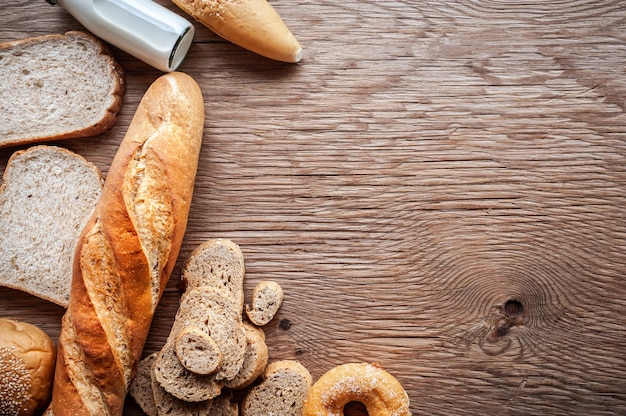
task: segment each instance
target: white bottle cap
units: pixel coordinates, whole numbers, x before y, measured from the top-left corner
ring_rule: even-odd
[[[183,60],[191,45],[195,30],[192,24],[187,20],[166,8],[150,0],[47,0],[48,2],[58,4],[64,8],[86,28],[95,35],[165,73],[176,70]]]

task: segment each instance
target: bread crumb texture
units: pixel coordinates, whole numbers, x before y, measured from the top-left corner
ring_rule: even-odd
[[[104,130],[110,126],[121,104],[120,94],[124,83],[120,68],[100,42],[91,36],[77,32],[70,32],[65,35],[49,35],[0,44],[0,146],[23,141],[36,141],[40,138],[52,138],[70,135],[74,137],[85,136],[85,129],[104,124],[101,128],[95,128],[93,134]]]
[[[30,374],[24,362],[14,354],[16,348],[0,345],[0,415],[5,416],[15,416],[19,415],[23,405],[28,401],[31,384]]]

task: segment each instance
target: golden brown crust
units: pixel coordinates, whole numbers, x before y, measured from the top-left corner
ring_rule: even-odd
[[[227,1],[203,0],[172,0],[176,5],[195,19],[223,38],[239,46],[271,59],[293,63],[300,61],[302,50],[298,42],[274,8],[265,0],[249,0]]]
[[[46,333],[35,325],[4,318],[0,318],[0,414],[15,414],[19,416],[30,416],[41,413],[50,400],[56,353],[54,343]]]
[[[121,415],[126,394],[136,370],[156,306],[174,266],[186,227],[204,125],[204,105],[201,92],[196,82],[189,76],[177,71],[162,76],[152,84],[142,99],[110,168],[101,199],[79,242],[76,252],[70,302],[63,322],[52,402],[50,408],[55,416],[72,415]]]
[[[83,38],[99,47],[99,55],[107,60],[110,70],[110,75],[113,82],[113,88],[110,93],[112,97],[112,102],[101,119],[96,123],[90,126],[61,134],[50,135],[49,133],[43,132],[38,136],[29,138],[22,138],[10,141],[0,143],[0,147],[5,147],[17,145],[28,144],[76,138],[91,137],[103,133],[112,127],[115,123],[123,102],[123,97],[126,86],[126,82],[125,73],[123,67],[117,62],[108,46],[90,33],[82,31],[69,31],[64,34],[51,34],[12,41],[0,44],[0,49],[7,48],[39,42],[43,42],[70,36]]]
[[[330,370],[317,380],[311,389],[304,405],[303,416],[325,416],[330,414],[343,416],[343,409],[346,404],[353,401],[360,402],[364,404],[370,416],[411,416],[409,409],[409,399],[401,384],[390,374],[376,364],[360,363],[348,363],[336,367]]]

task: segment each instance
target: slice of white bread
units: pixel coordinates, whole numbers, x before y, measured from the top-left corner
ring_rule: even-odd
[[[84,32],[72,31],[65,34],[55,34],[29,38],[0,44],[0,147],[29,143],[92,136],[102,133],[112,126],[121,107],[125,84],[123,68],[117,63],[104,43],[93,36]]]
[[[248,392],[243,401],[241,411],[241,416],[266,416],[270,415],[293,416],[301,416],[304,404],[312,384],[312,377],[308,370],[299,362],[291,360],[282,360],[268,364],[262,381]]]
[[[262,281],[254,287],[252,294],[251,305],[246,305],[245,312],[252,323],[259,326],[263,326],[269,323],[278,311],[283,302],[284,296],[283,290],[279,284],[273,281]]]
[[[0,245],[0,285],[24,291],[67,308],[70,289],[74,251],[81,233],[92,213],[101,195],[103,183],[101,174],[97,167],[79,155],[61,147],[41,145],[15,152],[8,161],[0,188],[0,234],[2,241]]]

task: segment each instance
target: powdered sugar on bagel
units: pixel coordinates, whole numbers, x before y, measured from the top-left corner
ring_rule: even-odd
[[[323,375],[312,387],[304,407],[303,416],[343,416],[343,408],[347,403],[356,401],[364,404],[370,416],[403,416],[410,415],[408,396],[398,381],[390,374],[376,364],[360,363],[349,363],[335,367]]]

